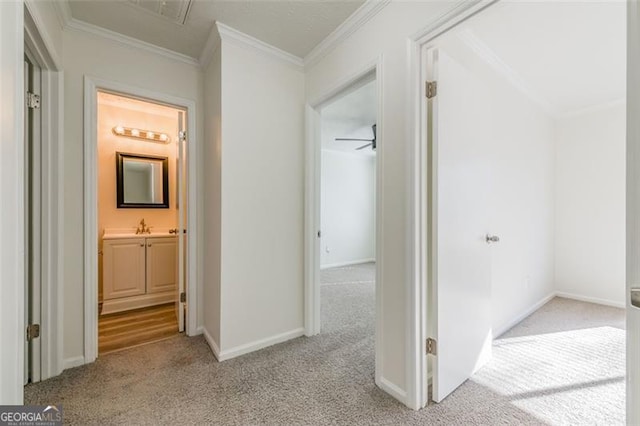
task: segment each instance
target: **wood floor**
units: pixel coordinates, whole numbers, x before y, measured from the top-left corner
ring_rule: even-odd
[[[110,314],[99,317],[99,346],[98,350],[100,355],[125,348],[168,338],[178,333],[178,326],[175,311],[175,303],[166,304],[119,313]]]

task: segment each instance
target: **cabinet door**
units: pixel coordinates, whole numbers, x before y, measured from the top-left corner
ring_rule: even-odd
[[[103,296],[105,300],[140,295],[145,294],[146,290],[145,279],[145,238],[134,238],[130,239],[105,240],[103,243]]]
[[[155,293],[169,291],[176,291],[177,281],[177,243],[175,237],[164,237],[160,238],[147,238],[146,254],[147,258],[146,262],[147,274],[147,293]]]

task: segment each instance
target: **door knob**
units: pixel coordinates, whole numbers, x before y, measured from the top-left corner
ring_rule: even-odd
[[[491,235],[487,234],[485,238],[486,238],[486,242],[489,244],[490,243],[495,243],[500,241],[499,237],[494,235]]]
[[[640,308],[640,288],[631,288],[630,291],[630,299],[632,306],[637,307],[635,308]]]

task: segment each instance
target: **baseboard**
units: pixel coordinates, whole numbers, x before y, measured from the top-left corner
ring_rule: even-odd
[[[371,263],[376,261],[375,258],[369,258],[367,259],[362,259],[344,262],[333,263],[331,264],[321,265],[320,268],[322,270],[331,268],[348,266],[357,265],[367,263]]]
[[[304,328],[298,328],[293,330],[249,343],[237,346],[233,348],[219,352],[217,358],[219,361],[223,361],[227,360],[252,352],[277,344],[299,337],[304,335]]]
[[[382,377],[380,377],[379,380],[376,380],[376,385],[382,390],[392,396],[396,399],[406,405],[407,395],[406,391],[401,389],[401,388]]]
[[[200,335],[204,333],[204,327],[202,326],[198,326],[195,331],[195,333],[191,336],[195,336]]]
[[[217,344],[206,328],[202,327],[202,332],[207,342],[213,353],[216,360],[221,361],[220,356],[220,350]]]
[[[177,296],[175,291],[169,291],[169,292],[145,294],[143,295],[106,300],[103,301],[101,315],[110,314],[135,309],[152,306],[174,302]]]
[[[84,356],[77,356],[70,358],[64,359],[63,364],[63,370],[64,370],[81,366],[85,364],[85,360]]]
[[[626,304],[606,299],[595,298],[591,297],[578,295],[570,293],[562,292],[556,292],[555,296],[574,300],[591,303],[614,307],[624,309],[626,309]]]
[[[494,339],[505,333],[516,325],[539,309],[557,295],[553,292],[543,298],[530,307],[525,311],[502,326],[494,330],[493,337]]]

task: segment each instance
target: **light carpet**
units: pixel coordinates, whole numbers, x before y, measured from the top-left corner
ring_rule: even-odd
[[[624,419],[618,400],[624,401],[624,393],[615,389],[615,397],[606,397],[607,405],[593,403],[596,397],[581,401],[577,395],[553,408],[548,405],[563,392],[556,392],[563,382],[560,378],[551,385],[544,387],[545,374],[554,374],[552,370],[538,368],[528,374],[519,370],[515,352],[504,351],[497,341],[494,361],[442,402],[417,412],[408,409],[377,388],[374,383],[374,285],[371,279],[372,265],[348,268],[342,279],[338,271],[323,271],[326,285],[322,285],[322,334],[309,338],[303,337],[218,364],[202,337],[180,337],[100,357],[95,363],[65,371],[61,376],[25,388],[25,402],[32,404],[63,404],[66,424],[134,424],[305,425],[317,424],[364,425],[431,424],[454,425],[495,425],[564,424],[574,422],[573,417],[554,417],[564,409],[574,412],[592,410],[589,424],[595,424],[606,412],[611,420]],[[555,299],[523,323],[525,331],[517,336],[519,326],[505,335],[504,339],[600,327],[617,327],[622,321],[623,311],[564,299]],[[612,347],[611,357],[618,360],[614,364],[582,363],[592,372],[570,376],[566,386],[582,386],[582,380],[602,380],[601,371],[612,368],[612,383],[593,383],[588,387],[593,392],[602,392],[609,385],[617,386],[619,356]],[[588,343],[575,343],[567,352],[589,350]],[[536,344],[527,350],[521,349],[528,356],[540,349]],[[540,342],[557,344],[561,339],[550,338]],[[571,339],[581,339],[586,336],[576,333]],[[588,318],[582,320],[580,312],[587,312]],[[547,331],[535,324],[548,324]],[[535,398],[549,398],[538,404]]]

